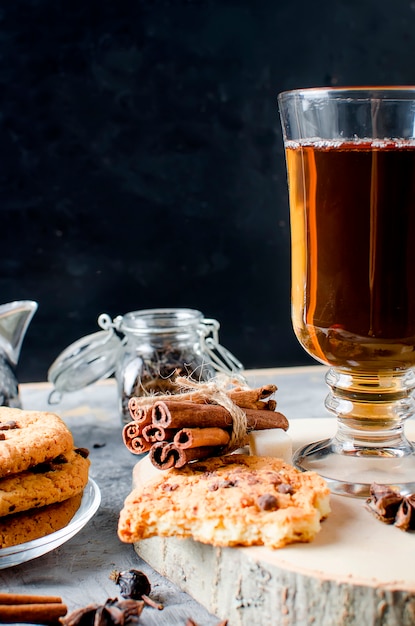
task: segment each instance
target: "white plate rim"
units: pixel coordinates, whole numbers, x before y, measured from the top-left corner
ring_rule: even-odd
[[[64,528],[37,539],[10,547],[6,548],[0,548],[0,569],[15,566],[43,555],[61,545],[70,539],[81,530],[94,515],[97,511],[101,502],[101,492],[96,482],[90,477],[85,488],[80,507],[71,520]]]

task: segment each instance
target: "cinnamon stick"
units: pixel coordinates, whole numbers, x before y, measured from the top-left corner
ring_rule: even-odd
[[[154,403],[152,411],[152,420],[154,424],[167,428],[181,429],[187,427],[207,427],[232,428],[232,418],[229,412],[223,406],[212,404],[198,404],[176,400],[168,400],[166,401],[158,401]],[[247,419],[247,431],[276,428],[281,428],[286,431],[289,425],[287,419],[283,414],[274,411],[250,409],[241,409],[245,412]]]
[[[286,417],[281,412],[265,410],[243,409],[247,417],[247,432],[254,430],[263,430],[275,428],[279,428],[285,431],[289,429],[289,423]]]
[[[214,427],[212,428],[184,428],[178,431],[174,436],[173,443],[179,448],[184,449],[211,446],[224,446],[228,444],[230,439],[230,434],[224,429]]]
[[[177,430],[163,428],[163,427],[151,424],[145,426],[142,430],[142,435],[146,442],[154,443],[159,441],[172,440]]]
[[[261,400],[257,400],[248,396],[239,398],[234,396],[231,391],[226,394],[231,398],[235,405],[241,408],[268,410],[274,411],[276,409],[277,403],[275,399]],[[199,394],[195,395],[191,398],[182,398],[182,394],[176,394],[175,397],[181,400],[187,400],[196,404],[206,403],[206,397]]]
[[[275,411],[277,406],[277,403],[275,399],[270,399],[265,402],[263,401],[258,401],[257,405],[258,404],[257,408],[271,411]]]
[[[142,429],[141,425],[134,421],[125,425],[122,432],[123,441],[128,450],[136,454],[141,454],[149,450],[151,446],[151,443],[145,440],[142,434]]]
[[[236,388],[229,391],[228,395],[236,405],[242,408],[255,409],[261,409],[268,410],[268,404],[270,401],[264,403],[264,399],[267,398],[277,390],[277,385],[269,384],[258,388],[252,389],[246,389]],[[276,405],[276,401],[271,401],[271,407],[275,402],[274,410]]]
[[[184,467],[189,461],[203,459],[213,455],[217,451],[217,447],[208,446],[204,447],[184,449],[179,447],[172,442],[160,442],[152,445],[149,454],[150,460],[155,467],[161,470],[165,470],[173,468],[173,467],[178,468]]]
[[[62,603],[62,598],[58,596],[37,595],[29,594],[6,593],[0,593],[0,605],[34,604],[57,603]]]
[[[148,455],[153,465],[157,468],[163,470],[171,469],[180,458],[180,451],[176,445],[170,442],[160,442],[152,445]]]
[[[244,389],[240,387],[233,388],[225,392],[238,407],[243,408],[270,410],[275,410],[277,404],[274,399],[265,400],[277,390],[277,386],[270,384],[258,388],[250,389]],[[207,403],[206,395],[197,391],[180,392],[175,395],[181,401],[188,401],[197,404]],[[177,378],[175,382],[179,382],[182,378]],[[166,400],[166,398],[161,399]]]
[[[151,404],[144,405],[140,403],[137,397],[131,397],[128,403],[128,408],[131,416],[133,420],[141,424],[147,424],[151,423]]]
[[[18,623],[41,624],[50,624],[57,623],[60,617],[64,616],[67,612],[67,606],[61,602],[57,603],[45,602],[43,603],[15,604],[6,604],[0,605],[0,623]]]

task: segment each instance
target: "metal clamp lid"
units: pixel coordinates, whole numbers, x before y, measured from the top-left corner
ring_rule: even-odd
[[[107,329],[91,334],[80,339],[69,346],[57,357],[48,370],[48,380],[55,386],[49,397],[49,404],[58,403],[64,393],[79,390],[101,379],[109,377],[115,370],[122,344],[121,340],[114,332],[113,328],[107,327]]]

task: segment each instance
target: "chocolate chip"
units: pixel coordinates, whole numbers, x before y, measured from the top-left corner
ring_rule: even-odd
[[[54,458],[52,462],[54,464],[58,464],[58,465],[62,464],[67,463],[67,458],[62,454]]]
[[[257,477],[253,475],[247,474],[247,475],[243,477],[248,485],[253,485],[257,484],[261,482],[260,478]]]
[[[9,420],[9,421],[1,423],[0,424],[0,430],[6,430],[15,429],[19,427],[16,421],[12,420]]]
[[[277,473],[270,473],[270,475],[269,480],[271,484],[276,485],[282,483],[282,479],[280,475]]]
[[[40,463],[36,465],[31,468],[31,472],[35,474],[39,474],[46,473],[54,470],[53,469],[52,463],[44,462],[45,463]]]
[[[77,448],[76,447],[75,452],[84,458],[88,458],[89,454],[89,450],[86,448]]]
[[[174,491],[180,486],[177,484],[163,484],[161,487],[163,491],[169,492]]]
[[[278,509],[278,501],[276,497],[274,495],[270,494],[264,494],[257,499],[257,502],[260,509],[266,511]]]
[[[221,481],[220,481],[218,486],[224,488],[236,487],[236,481],[228,480],[223,480]]]
[[[284,494],[288,494],[292,495],[294,493],[294,489],[292,485],[286,483],[282,483],[277,486],[277,491],[280,493]]]
[[[0,440],[5,440],[6,438],[5,434],[2,432],[0,432]]]

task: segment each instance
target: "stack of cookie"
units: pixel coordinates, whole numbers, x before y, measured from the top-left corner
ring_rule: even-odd
[[[87,449],[75,448],[72,434],[61,418],[53,413],[15,409],[0,406],[0,549],[20,544],[49,534],[66,526],[79,508],[84,488],[87,483],[90,463]]]

